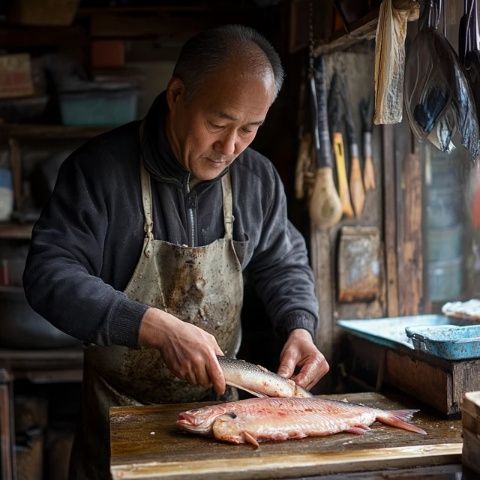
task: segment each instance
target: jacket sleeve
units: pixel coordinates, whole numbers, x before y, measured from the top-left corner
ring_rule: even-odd
[[[283,340],[292,329],[301,328],[308,330],[314,339],[318,321],[318,303],[315,295],[313,273],[310,267],[304,238],[288,219],[285,192],[280,178],[272,164],[270,174],[269,181],[264,183],[263,204],[264,213],[262,231],[247,270],[258,294],[262,300],[270,317],[276,332]]]
[[[118,344],[133,347],[137,346],[139,325],[147,306],[128,299],[124,293],[115,289],[101,279],[102,262],[106,235],[109,225],[109,191],[116,187],[108,186],[99,178],[108,176],[94,174],[103,168],[92,153],[84,148],[69,157],[60,169],[56,185],[49,201],[35,225],[23,279],[27,299],[32,308],[58,328],[63,331],[85,342],[106,345]]]

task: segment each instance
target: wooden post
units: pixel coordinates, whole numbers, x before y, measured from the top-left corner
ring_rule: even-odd
[[[399,202],[399,234],[398,267],[399,278],[403,281],[398,285],[399,305],[399,315],[413,315],[422,312],[423,296],[423,253],[422,230],[422,215],[423,211],[422,196],[423,177],[420,159],[418,153],[408,152],[402,161],[400,182],[403,201]]]
[[[384,234],[385,250],[385,268],[387,284],[386,286],[387,306],[388,316],[399,316],[399,311],[397,257],[397,239],[396,184],[395,159],[393,146],[394,142],[393,126],[385,124],[382,128],[382,151],[384,180],[383,184],[384,212],[384,226],[385,230]]]
[[[12,376],[9,370],[0,367],[0,466],[1,478],[5,480],[16,480],[15,455],[14,453],[15,443],[13,412]]]

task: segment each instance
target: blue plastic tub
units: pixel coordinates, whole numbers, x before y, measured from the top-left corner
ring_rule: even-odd
[[[60,106],[63,124],[74,126],[113,126],[127,123],[136,119],[137,115],[138,95],[138,89],[134,87],[130,86],[111,84],[98,84],[84,90],[64,92],[60,94]]]
[[[414,348],[433,355],[447,359],[454,360],[460,360],[476,358],[480,358],[480,325],[465,326],[443,325],[437,325],[435,326],[414,326],[406,327],[406,334],[412,341]]]
[[[365,339],[377,344],[394,349],[419,350],[435,356],[456,360],[480,357],[480,325],[472,320],[453,318],[442,315],[430,314],[420,315],[366,319],[339,320],[336,324],[351,334]]]

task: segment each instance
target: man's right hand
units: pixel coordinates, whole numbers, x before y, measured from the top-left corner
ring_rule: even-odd
[[[164,362],[174,375],[190,383],[205,386],[212,386],[219,396],[225,392],[225,378],[216,356],[223,354],[214,336],[192,324],[184,322],[171,314],[156,308],[150,307],[145,313],[142,319],[139,331],[139,345],[143,347],[155,348],[161,351]]]

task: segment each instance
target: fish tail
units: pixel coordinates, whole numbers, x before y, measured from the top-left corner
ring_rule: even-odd
[[[391,410],[378,414],[376,418],[379,421],[383,423],[394,427],[421,434],[426,435],[427,432],[414,424],[410,423],[411,417],[412,419],[414,413],[418,412],[420,410],[410,409],[405,409],[401,410]]]

